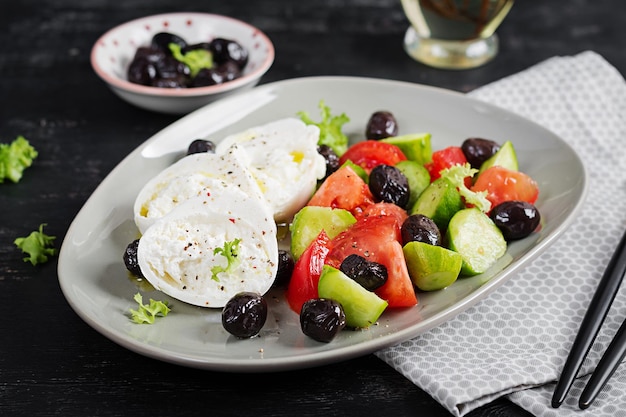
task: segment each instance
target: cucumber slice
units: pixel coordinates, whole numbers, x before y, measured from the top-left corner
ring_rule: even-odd
[[[295,261],[298,259],[304,251],[323,229],[331,239],[351,225],[356,222],[355,217],[348,211],[344,209],[318,206],[306,206],[297,212],[290,227],[291,237],[290,249]]]
[[[431,133],[417,133],[415,134],[410,134],[385,138],[380,141],[383,142],[395,145],[399,147],[408,160],[416,161],[422,165],[432,160]]]
[[[419,196],[430,184],[430,175],[427,169],[421,164],[415,161],[408,160],[398,162],[395,166],[397,168],[407,177],[410,192],[409,201],[407,207],[413,207]]]
[[[424,291],[433,291],[442,289],[449,286],[456,281],[460,273],[463,261],[461,254],[440,246],[436,246],[423,242],[413,241],[408,243],[403,247],[403,251],[405,258],[409,274],[415,286]]]
[[[485,161],[481,166],[479,170],[479,173],[484,171],[489,168],[493,166],[501,166],[514,171],[518,171],[518,161],[514,147],[512,141],[506,141],[500,148],[497,152]]]
[[[325,298],[334,300],[340,303],[344,310],[346,318],[346,326],[354,328],[367,328],[376,322],[387,307],[388,303],[373,292],[369,291],[339,270],[328,265],[324,265],[320,277],[318,284],[318,294],[320,298]]]
[[[454,214],[465,207],[461,196],[457,189],[448,179],[441,177],[432,182],[421,194],[410,210],[410,214],[422,214],[432,219],[442,231],[446,229],[450,220]]]
[[[459,211],[451,219],[446,234],[449,248],[461,255],[463,262],[460,274],[468,276],[476,275],[484,272],[506,253],[507,244],[500,230],[488,216],[477,208],[468,208]]]

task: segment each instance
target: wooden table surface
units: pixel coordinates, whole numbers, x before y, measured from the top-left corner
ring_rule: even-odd
[[[276,47],[276,61],[260,83],[313,75],[348,75],[402,80],[466,92],[524,69],[550,57],[594,49],[626,75],[625,33],[626,9],[620,0],[518,1],[499,31],[502,52],[488,65],[468,71],[437,70],[414,62],[402,49],[402,39],[408,23],[397,0],[322,0],[303,2],[288,0],[229,1],[165,0],[84,1],[78,0],[23,0],[0,4],[0,143],[8,143],[21,134],[31,141],[40,154],[19,184],[0,183],[0,416],[134,416],[181,415],[251,416],[368,415],[450,417],[445,408],[373,355],[317,368],[271,374],[229,374],[191,369],[154,360],[124,349],[88,326],[70,307],[59,288],[56,259],[35,267],[25,262],[12,241],[46,223],[46,232],[57,237],[55,247],[59,248],[71,222],[94,189],[131,150],[178,118],[153,113],[130,106],[114,95],[92,71],[89,61],[90,48],[99,36],[117,24],[146,15],[177,11],[199,11],[228,15],[251,23],[267,33]],[[473,417],[530,415],[503,398],[469,413]]]

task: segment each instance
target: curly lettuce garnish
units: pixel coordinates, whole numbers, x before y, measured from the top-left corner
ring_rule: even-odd
[[[225,242],[223,248],[215,248],[213,254],[220,254],[226,258],[227,262],[226,268],[219,265],[214,266],[211,268],[212,276],[212,280],[219,281],[217,274],[221,272],[226,272],[235,267],[239,264],[240,260],[238,258],[239,244],[241,241],[241,239],[235,239],[229,242]]]
[[[205,68],[209,69],[213,67],[213,58],[211,52],[205,49],[194,49],[183,54],[181,46],[175,43],[170,43],[168,46],[174,58],[188,66],[190,69],[191,77],[195,77],[200,70]]]
[[[297,113],[301,120],[308,125],[315,125],[319,127],[320,131],[320,137],[318,141],[318,145],[328,145],[339,157],[347,151],[349,139],[342,131],[342,126],[350,120],[345,113],[335,116],[331,115],[331,110],[322,99],[319,103],[322,119],[320,122],[316,122],[311,119],[307,112],[301,111]]]
[[[16,184],[22,177],[23,171],[32,165],[33,160],[38,156],[38,152],[34,149],[24,137],[20,135],[11,144],[0,144],[0,183],[3,183],[5,178],[7,178]]]
[[[50,256],[56,255],[57,251],[53,246],[53,241],[57,238],[54,236],[50,236],[43,233],[43,227],[47,224],[40,224],[38,231],[33,231],[26,237],[19,237],[14,240],[14,244],[25,253],[30,256],[23,258],[24,262],[30,262],[34,266],[48,261]]]
[[[468,162],[462,165],[458,164],[441,171],[441,176],[444,177],[454,185],[465,200],[465,202],[474,206],[486,213],[491,210],[491,202],[486,198],[487,194],[487,191],[473,191],[468,188],[465,183],[465,178],[474,176],[479,170],[472,168]]]
[[[168,305],[167,301],[156,301],[150,298],[149,300],[149,304],[143,304],[143,299],[140,293],[138,293],[133,297],[139,306],[137,310],[130,308],[131,318],[132,321],[138,324],[153,324],[157,317],[165,317],[171,310]]]

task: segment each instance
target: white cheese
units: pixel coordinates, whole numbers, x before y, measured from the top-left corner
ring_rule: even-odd
[[[225,138],[217,144],[216,153],[221,154],[226,153],[233,145],[238,146],[247,152],[251,173],[256,179],[263,194],[273,210],[275,220],[280,223],[289,221],[300,208],[305,205],[315,191],[318,179],[324,178],[326,168],[325,159],[317,151],[317,143],[319,139],[319,127],[307,124],[296,118],[286,118],[252,128]]]
[[[264,208],[258,200],[231,186],[215,192],[211,197],[197,197],[180,204],[169,213],[152,224],[140,239],[138,249],[138,262],[144,276],[155,288],[174,298],[187,303],[203,307],[222,308],[228,300],[241,291],[252,291],[263,295],[269,290],[275,278],[278,265],[278,250],[276,236],[276,226],[271,216],[264,214]],[[236,249],[236,262],[229,264],[227,255],[228,244]]]
[[[216,153],[199,153],[186,156],[158,174],[145,185],[137,196],[133,207],[135,222],[141,233],[137,254],[139,265],[146,279],[158,290],[180,301],[203,307],[220,308],[238,292],[252,291],[263,295],[269,290],[275,278],[278,266],[277,222],[288,222],[299,209],[306,204],[326,170],[325,159],[316,151],[320,128],[307,125],[299,119],[287,118],[229,136],[217,144]],[[231,248],[235,250],[236,257],[226,256]]]
[[[234,185],[245,193],[263,202],[265,206],[261,209],[269,212],[270,206],[266,202],[255,179],[248,169],[247,154],[234,145],[222,155],[218,155],[210,153],[199,153],[186,156],[162,171],[145,185],[139,193],[134,204],[134,221],[142,234],[147,228],[158,219],[164,216],[181,203],[191,198],[210,195],[213,190],[218,190],[230,185]]]

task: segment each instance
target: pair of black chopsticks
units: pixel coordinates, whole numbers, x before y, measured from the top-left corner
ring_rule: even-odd
[[[552,399],[552,407],[558,408],[564,400],[577,374],[595,339],[615,297],[626,272],[626,231],[620,241],[600,281],[581,324],[580,328],[556,386]],[[589,407],[620,364],[626,354],[626,319],[620,327],[614,338],[603,355],[582,393],[579,400],[579,408],[584,409]]]

